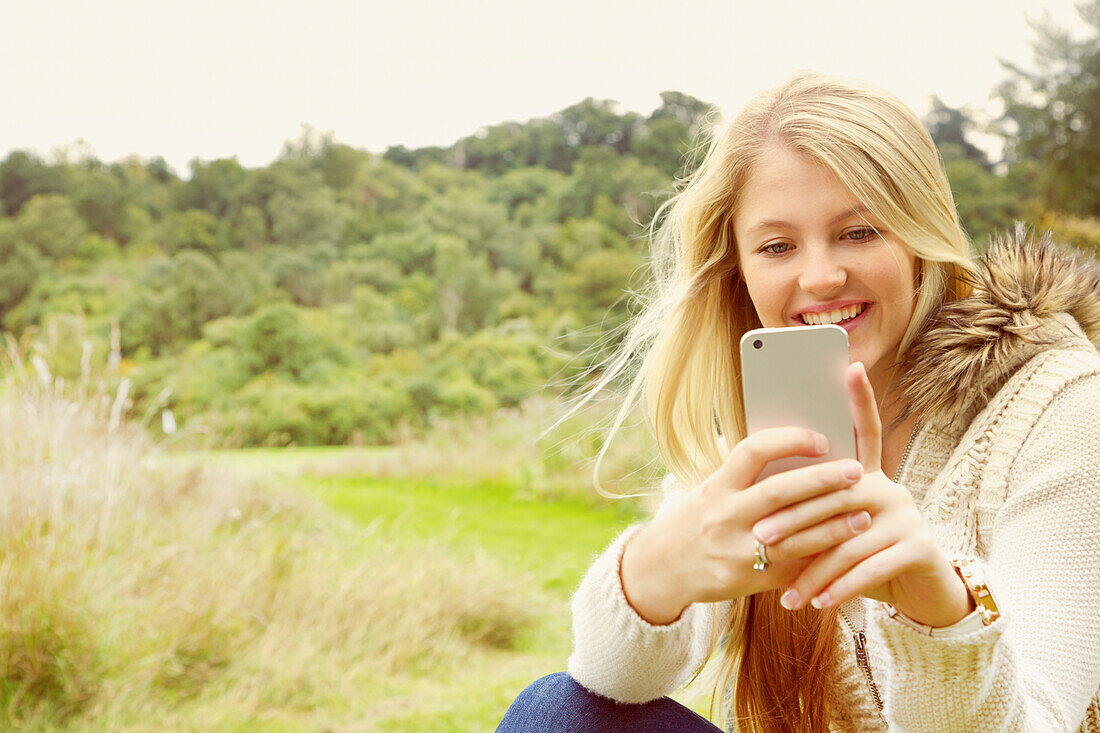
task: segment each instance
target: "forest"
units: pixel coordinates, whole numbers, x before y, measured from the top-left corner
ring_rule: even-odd
[[[75,145],[47,160],[25,151],[12,152],[0,164],[0,320],[12,354],[46,351],[53,369],[72,380],[90,368],[126,384],[128,415],[157,426],[168,409],[180,444],[209,447],[391,444],[420,433],[439,418],[487,413],[520,404],[533,394],[570,391],[608,354],[647,277],[647,224],[686,175],[716,114],[708,102],[669,90],[649,114],[622,110],[614,101],[588,98],[545,118],[489,125],[449,146],[367,152],[306,127],[268,167],[247,169],[235,159],[193,160],[183,176],[158,159],[102,162]],[[1001,117],[986,121],[934,99],[926,121],[947,166],[961,218],[977,249],[1018,220],[1086,249],[1100,246],[1100,55],[1096,37],[1078,42],[1054,27],[1039,27],[1035,69],[1006,67],[1006,80],[994,93],[1004,103]],[[973,142],[977,132],[1001,141],[996,160]],[[1092,27],[1100,30],[1100,3],[1083,9]]]

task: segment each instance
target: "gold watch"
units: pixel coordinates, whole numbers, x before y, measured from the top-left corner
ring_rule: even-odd
[[[963,581],[971,597],[976,605],[976,610],[981,618],[983,625],[988,626],[999,618],[1000,612],[987,582],[983,567],[978,561],[968,558],[955,558],[950,561]]]

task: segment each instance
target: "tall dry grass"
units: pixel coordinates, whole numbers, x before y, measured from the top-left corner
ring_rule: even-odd
[[[309,498],[194,468],[184,472],[156,459],[158,450],[147,434],[126,420],[126,380],[94,378],[87,368],[70,384],[53,377],[45,359],[9,344],[0,394],[0,728],[38,730],[200,730],[281,721],[308,729],[370,729],[356,713],[387,676],[456,665],[479,648],[511,646],[533,620],[529,609],[539,606],[536,591],[506,576],[487,558],[457,557],[447,545],[419,547],[346,522]]]

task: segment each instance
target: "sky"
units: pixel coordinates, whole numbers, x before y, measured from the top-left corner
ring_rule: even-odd
[[[983,115],[996,112],[990,92],[1008,76],[999,60],[1032,66],[1030,20],[1044,16],[1080,35],[1084,28],[1070,0],[771,0],[665,0],[524,2],[520,0],[319,0],[303,1],[1,0],[0,21],[0,157],[21,148],[53,159],[60,150],[89,151],[107,162],[129,156],[164,157],[177,172],[186,175],[189,160],[236,156],[247,167],[265,166],[307,125],[356,147],[382,153],[389,146],[448,145],[486,125],[546,116],[588,97],[616,100],[622,108],[647,114],[659,105],[660,91],[677,90],[718,105],[725,115],[734,115],[753,93],[780,83],[795,71],[807,68],[864,79],[892,91],[923,116],[933,95]]]

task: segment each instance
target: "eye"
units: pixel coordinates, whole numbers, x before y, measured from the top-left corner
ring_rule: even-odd
[[[872,227],[859,227],[847,231],[843,234],[843,238],[847,239],[854,242],[864,242],[872,239],[879,235],[878,231]]]
[[[761,246],[757,251],[763,254],[774,255],[785,254],[792,246],[789,242],[778,241],[780,242],[772,242]]]

